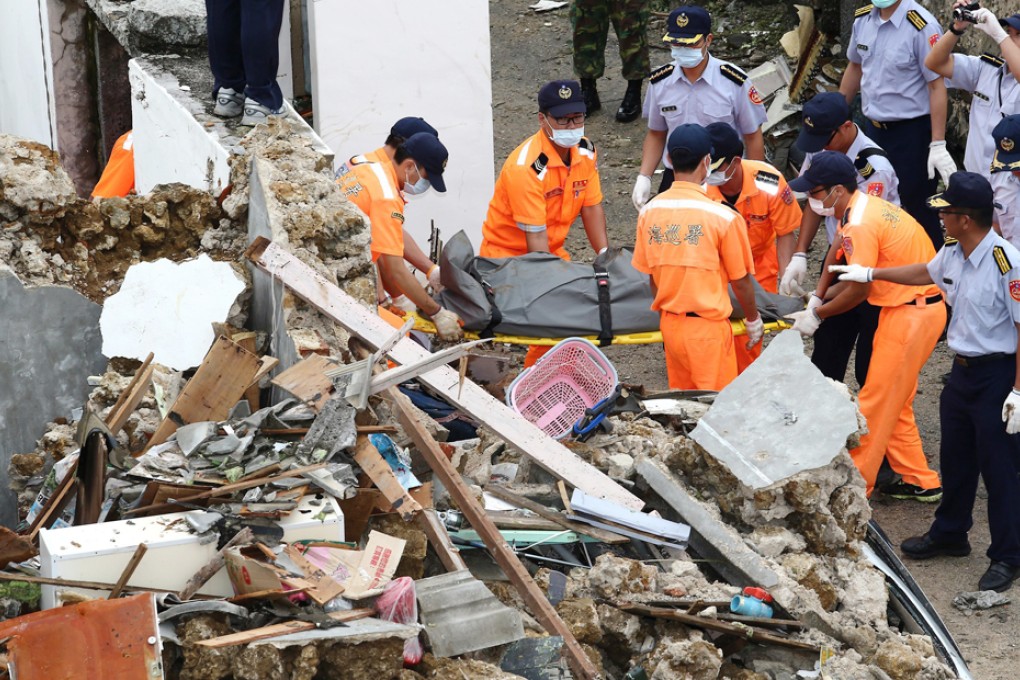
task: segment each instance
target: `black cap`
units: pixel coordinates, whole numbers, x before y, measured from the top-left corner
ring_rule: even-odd
[[[710,135],[705,128],[697,124],[683,124],[675,128],[669,136],[667,142],[667,148],[669,156],[674,165],[687,163],[692,161],[699,160],[712,153],[712,144]]]
[[[803,105],[801,131],[796,141],[796,147],[806,153],[815,153],[821,151],[831,138],[834,131],[844,123],[850,119],[849,107],[843,95],[838,92],[823,92],[816,95]]]
[[[991,173],[1020,170],[1020,114],[1014,114],[1001,119],[993,129],[992,134],[995,141],[995,150],[991,165]]]
[[[711,33],[711,17],[708,11],[698,6],[681,6],[671,12],[666,23],[667,32],[663,38],[663,42],[676,46],[687,46],[695,44]]]
[[[448,151],[435,135],[424,132],[419,132],[405,140],[403,148],[412,159],[424,168],[427,173],[430,184],[436,191],[441,193],[447,191],[443,175],[448,159]]]
[[[538,105],[540,111],[546,112],[553,117],[563,117],[579,113],[586,113],[586,106],[580,85],[577,81],[567,80],[556,80],[546,84],[538,91]]]
[[[994,194],[989,180],[977,173],[962,171],[956,171],[950,177],[948,187],[944,192],[934,195],[927,200],[928,207],[937,210],[949,207],[988,209],[992,207],[994,202]]]
[[[823,151],[812,157],[810,166],[802,175],[790,181],[788,185],[793,192],[805,193],[818,186],[828,186],[843,185],[856,181],[857,170],[850,158],[842,153],[834,151]]]
[[[1008,27],[1012,28],[1015,30],[1020,31],[1020,14],[1014,14],[1010,16],[1005,18],[1000,18],[999,21],[1000,25],[1005,28]]]
[[[738,132],[729,124],[722,122],[716,122],[710,124],[705,128],[710,137],[712,148],[712,166],[713,170],[729,159],[742,156],[744,151],[744,144]]]
[[[413,135],[419,133],[427,133],[437,137],[439,136],[437,130],[420,117],[404,117],[397,121],[391,128],[390,134],[406,140]]]

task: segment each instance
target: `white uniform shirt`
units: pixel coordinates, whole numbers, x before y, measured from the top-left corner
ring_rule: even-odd
[[[990,229],[988,234],[966,259],[959,244],[946,244],[928,264],[927,269],[934,283],[945,292],[946,300],[953,310],[947,334],[947,343],[953,351],[964,356],[978,356],[995,353],[1012,353],[1017,351],[1017,332],[1015,324],[1020,321],[1020,251]]]
[[[930,106],[927,84],[942,76],[924,67],[924,60],[942,33],[941,27],[929,11],[913,0],[903,0],[888,20],[881,20],[877,7],[854,21],[847,53],[848,60],[862,66],[861,94],[864,115],[870,119],[882,122],[906,120],[929,114]]]
[[[994,151],[994,140],[991,134],[994,127],[1002,118],[1020,111],[1020,87],[1006,65],[997,66],[992,58],[953,54],[953,78],[946,81],[947,87],[959,89],[973,93],[969,121],[969,131],[966,146],[964,165],[966,170],[990,177],[990,166]]]
[[[864,177],[859,169],[857,173],[857,181],[858,189],[863,193],[876,196],[896,205],[901,205],[898,193],[898,179],[891,163],[887,157],[879,155],[872,155],[866,159],[871,164],[873,172],[868,177]],[[863,133],[858,126],[856,138],[845,153],[856,164],[857,156],[867,148],[881,148]],[[825,217],[825,223],[828,242],[831,244],[839,227],[840,221],[836,216]],[[810,166],[814,153],[806,155],[800,175],[804,174]]]
[[[998,206],[995,210],[994,218],[1004,238],[1016,247],[1020,248],[1020,180],[1010,172],[999,172],[991,174],[991,182],[994,192],[994,199]]]
[[[698,80],[692,83],[686,77],[682,68],[673,64],[656,69],[650,78],[643,106],[643,117],[648,119],[648,129],[670,133],[681,124],[696,123],[705,126],[715,122],[728,123],[744,136],[757,131],[767,118],[766,111],[750,79],[733,65],[709,55],[706,67]],[[667,150],[663,151],[663,163],[668,168],[672,167]],[[726,76],[724,71],[738,75],[736,79]],[[741,85],[736,81],[741,77],[745,79]]]

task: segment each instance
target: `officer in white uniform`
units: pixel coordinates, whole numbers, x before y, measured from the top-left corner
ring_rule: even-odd
[[[651,176],[661,161],[666,168],[659,189],[660,193],[669,187],[673,180],[672,167],[666,152],[666,138],[680,124],[697,124],[705,126],[718,121],[729,124],[743,136],[747,159],[765,160],[764,143],[761,127],[767,117],[761,98],[746,73],[730,63],[712,57],[708,52],[712,39],[710,14],[700,6],[681,6],[670,13],[663,42],[669,44],[675,62],[652,71],[643,106],[643,115],[648,121],[648,130],[643,146],[641,168],[631,197],[638,211],[651,197]]]
[[[937,216],[926,208],[925,201],[937,189],[936,170],[945,182],[956,167],[946,147],[945,138],[947,95],[944,80],[924,65],[925,59],[943,32],[932,14],[914,0],[873,0],[872,4],[857,10],[847,51],[849,62],[840,85],[840,91],[850,103],[860,90],[863,112],[869,122],[866,126],[869,136],[887,152],[898,177],[901,203],[905,210],[923,226],[937,249],[943,244]]]
[[[918,560],[941,556],[966,556],[972,551],[968,538],[980,474],[988,493],[988,509],[991,543],[986,554],[992,562],[978,583],[978,590],[1006,591],[1020,573],[1020,436],[1020,385],[1017,381],[1018,331],[1020,324],[1020,252],[991,229],[993,194],[988,180],[975,172],[954,172],[946,192],[929,198],[929,205],[938,212],[946,229],[947,243],[930,262],[888,269],[873,269],[854,265],[832,268],[845,273],[839,279],[860,282],[882,280],[909,285],[936,283],[954,309],[947,333],[947,344],[956,353],[952,370],[940,400],[942,498],[928,533],[905,540],[900,548],[905,556]]]
[[[1002,236],[1016,247],[1020,249],[1020,114],[1014,114],[1001,119],[993,130],[991,136],[994,146],[991,164],[991,183],[995,193],[995,221]]]
[[[1005,58],[1009,58],[1020,71],[1020,13],[999,21],[991,11],[982,8],[973,13],[978,23],[954,21],[926,58],[926,66],[947,79],[947,87],[973,93],[970,111],[964,166],[969,171],[990,177],[990,165],[994,148],[991,133],[995,125],[1005,116],[1020,112],[1020,88]],[[987,52],[979,56],[971,56],[952,52],[960,36],[972,25],[990,37],[998,45],[1002,45],[1002,57]]]

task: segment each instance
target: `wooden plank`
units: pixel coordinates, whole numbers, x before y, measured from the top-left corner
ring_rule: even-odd
[[[566,653],[575,677],[585,680],[594,680],[600,675],[570,630],[491,521],[437,443],[411,414],[411,402],[396,388],[389,388],[386,393],[396,407],[398,419],[405,432],[431,467],[436,477],[441,481],[473,528],[477,531],[496,562],[514,585],[531,611],[549,634],[562,636]]]
[[[358,436],[353,458],[392,505],[393,511],[399,513],[405,521],[409,521],[423,508],[408,493],[397,478],[392,469],[376,448],[369,440],[367,436]]]
[[[312,622],[294,621],[280,623],[199,641],[194,644],[205,647],[215,649],[246,644],[255,641],[314,629],[318,626]],[[371,617],[375,614],[373,609],[363,608],[329,614],[330,618],[340,622],[347,622]]]
[[[29,528],[27,536],[28,540],[34,543],[40,530],[51,526],[61,514],[75,494],[77,488],[76,481],[76,473],[78,461],[76,460],[69,467],[64,477],[54,490],[42,508]]]
[[[65,588],[75,588],[95,590],[113,590],[117,585],[109,583],[35,576],[19,573],[0,571],[0,581],[13,581],[57,586]],[[164,593],[171,592],[166,589],[155,588],[133,585],[125,585],[124,589],[130,591]],[[223,599],[215,596],[199,595],[194,599]]]
[[[184,387],[168,413],[151,438],[146,449],[164,442],[182,425],[196,422],[224,420],[251,384],[259,364],[258,358],[221,335],[215,342],[194,375]]]
[[[455,406],[491,429],[504,440],[530,457],[548,472],[593,496],[606,498],[636,510],[644,506],[643,501],[622,487],[489,394],[472,380],[465,380],[462,393],[458,395],[459,374],[447,365],[419,375],[419,380],[438,392]],[[296,295],[375,348],[379,347],[394,333],[391,326],[328,280],[278,245],[264,238],[257,238],[245,254],[257,266],[282,282]],[[387,355],[398,364],[410,364],[427,357],[429,352],[410,339],[402,338]]]
[[[631,539],[625,536],[568,520],[560,513],[532,500],[514,493],[504,487],[496,485],[485,486],[485,492],[512,504],[535,513],[535,514],[564,528],[596,539],[611,544],[619,544],[628,543]]]
[[[151,351],[137,371],[128,386],[123,390],[114,406],[109,412],[105,421],[111,433],[116,435],[137,407],[147,391],[151,383],[154,367],[152,363],[154,355]]]
[[[272,384],[286,391],[319,411],[332,394],[333,390],[333,384],[331,379],[325,375],[326,371],[336,367],[336,363],[327,358],[317,354],[312,354],[279,374],[271,380]]]
[[[417,519],[418,526],[426,533],[428,539],[440,560],[449,572],[464,570],[468,568],[460,554],[458,548],[453,544],[445,527],[434,509],[429,508],[420,513]]]
[[[129,562],[123,571],[114,588],[109,595],[107,599],[115,599],[119,597],[127,583],[147,551],[147,543],[140,543],[137,547]]]
[[[492,511],[487,511],[487,515],[494,525],[501,530],[522,531],[543,531],[560,532],[564,529],[556,523],[540,517],[535,517],[516,515],[504,512]]]

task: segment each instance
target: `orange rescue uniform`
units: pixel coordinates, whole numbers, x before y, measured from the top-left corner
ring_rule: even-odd
[[[743,181],[739,196],[733,205],[745,220],[754,264],[756,281],[768,292],[777,294],[779,269],[776,238],[795,232],[802,220],[802,211],[782,175],[774,166],[762,161],[742,159]],[[735,346],[739,374],[762,353],[763,343],[759,343],[749,350],[740,341]],[[716,201],[727,202],[718,186],[708,186],[707,195]]]
[[[860,410],[867,420],[868,432],[850,454],[866,482],[868,495],[872,491],[883,457],[888,457],[891,467],[908,483],[927,489],[940,487],[939,477],[927,464],[912,407],[919,374],[938,341],[946,322],[946,306],[936,285],[906,286],[884,281],[870,283],[868,302],[881,308],[867,380],[859,395]],[[917,221],[898,206],[858,191],[851,200],[839,236],[848,263],[880,268],[896,267],[930,261],[936,255],[930,239]]]
[[[135,177],[133,143],[133,131],[129,131],[117,139],[112,149],[106,166],[99,180],[92,193],[92,198],[126,197],[135,187]]]
[[[594,145],[586,138],[570,150],[570,165],[563,163],[556,146],[540,131],[527,139],[510,154],[500,172],[483,227],[483,237],[480,256],[497,258],[517,256],[527,254],[526,233],[520,225],[535,226],[545,225],[551,252],[564,259],[571,259],[563,246],[569,229],[583,208],[601,203],[603,198],[597,166],[597,156]]]
[[[357,205],[369,218],[371,231],[371,261],[376,262],[381,254],[392,255],[402,258],[404,254],[403,231],[405,201],[399,189],[400,184],[393,166],[382,148],[371,153],[353,157],[337,171],[336,181],[346,198]]]
[[[657,291],[651,308],[660,312],[660,326],[665,348],[669,387],[676,389],[720,390],[737,376],[734,339],[729,319],[732,311],[727,284],[755,272],[744,220],[737,212],[710,199],[701,186],[681,180],[646,204],[639,215],[633,263],[636,270],[650,274]]]

